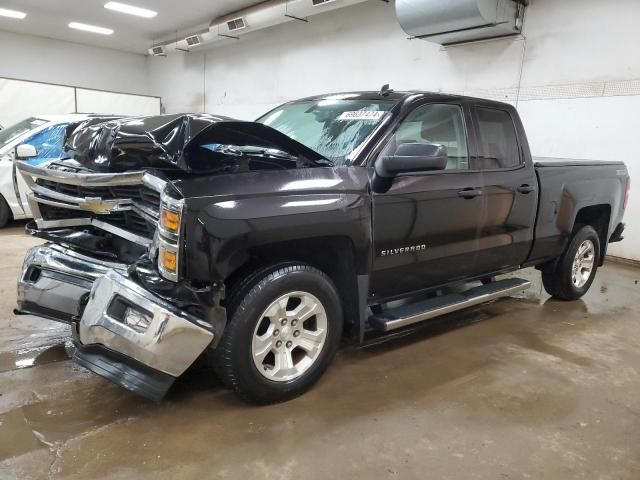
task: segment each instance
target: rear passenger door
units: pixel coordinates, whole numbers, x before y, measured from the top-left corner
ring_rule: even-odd
[[[533,241],[533,233],[537,204],[537,180],[522,127],[516,120],[516,113],[509,110],[507,106],[475,104],[472,108],[475,143],[470,161],[470,170],[482,172],[483,210],[482,229],[479,236],[479,246],[476,259],[478,272],[492,272],[519,265],[526,260]]]

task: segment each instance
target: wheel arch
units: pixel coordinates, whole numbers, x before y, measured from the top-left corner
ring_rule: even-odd
[[[237,268],[228,274],[224,281],[228,291],[232,291],[250,277],[274,264],[299,263],[308,264],[325,273],[335,285],[339,293],[343,310],[344,326],[344,334],[355,341],[360,341],[364,332],[364,309],[366,309],[366,297],[368,293],[368,274],[359,271],[356,248],[352,239],[346,236],[326,236],[277,242],[256,246],[249,249],[243,263]]]
[[[610,204],[598,204],[584,207],[577,211],[572,230],[572,234],[576,232],[582,225],[588,225],[594,228],[598,234],[600,245],[600,251],[599,266],[603,265],[608,245],[609,231],[612,209]]]

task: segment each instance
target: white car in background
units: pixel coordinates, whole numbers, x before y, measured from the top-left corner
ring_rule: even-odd
[[[60,159],[64,154],[63,145],[69,128],[73,128],[83,122],[92,118],[102,118],[106,120],[111,117],[101,117],[85,114],[70,114],[66,115],[45,115],[29,118],[0,130],[0,227],[4,227],[9,219],[23,219],[32,217],[27,201],[28,187],[20,175],[16,175],[14,149],[19,145],[29,145],[35,148],[35,153],[32,148],[30,158],[21,160],[35,165],[54,160]]]

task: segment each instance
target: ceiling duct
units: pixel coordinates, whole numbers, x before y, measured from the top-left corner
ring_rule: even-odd
[[[524,1],[510,0],[396,0],[396,17],[404,31],[412,37],[423,39],[444,45],[473,41],[519,34],[521,30],[522,18],[524,10]]]
[[[243,35],[287,22],[296,21],[312,21],[311,17],[318,14],[360,3],[367,0],[269,0],[252,7],[231,13],[213,20],[208,27],[194,26],[191,32],[198,32],[197,36],[200,41],[199,47],[204,46],[209,47],[227,45],[240,39]],[[186,43],[186,39],[177,42],[169,38],[164,42],[160,42],[154,47],[162,47],[164,51],[183,50],[191,46]],[[185,32],[182,34],[189,38],[196,35]],[[153,55],[150,48],[149,53]]]

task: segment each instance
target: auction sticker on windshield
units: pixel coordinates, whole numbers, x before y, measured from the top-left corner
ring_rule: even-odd
[[[362,111],[347,111],[342,113],[337,119],[338,120],[350,121],[355,120],[362,120],[377,121],[381,119],[385,115],[386,111],[368,111],[364,110]]]

